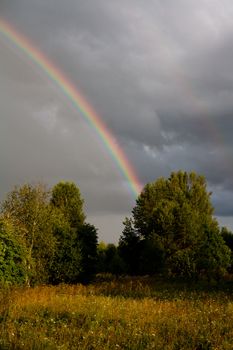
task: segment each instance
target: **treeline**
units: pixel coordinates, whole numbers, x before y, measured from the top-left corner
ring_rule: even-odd
[[[171,174],[168,179],[161,178],[154,182],[146,185],[136,200],[136,204],[132,211],[132,217],[124,219],[124,228],[117,246],[113,244],[98,243],[97,229],[87,222],[83,209],[83,200],[77,186],[71,182],[60,182],[50,190],[41,184],[32,185],[28,184],[13,189],[1,204],[0,229],[0,281],[4,283],[32,285],[46,283],[54,284],[65,283],[89,282],[94,275],[99,272],[109,272],[116,275],[124,274],[133,275],[148,275],[161,274],[165,276],[180,277],[195,279],[199,278],[218,279],[232,272],[232,266],[233,234],[225,228],[220,228],[217,221],[213,216],[214,210],[210,200],[211,193],[208,193],[205,178],[196,174],[179,171]]]

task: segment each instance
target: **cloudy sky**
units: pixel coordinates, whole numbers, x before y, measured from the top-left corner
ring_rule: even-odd
[[[142,184],[155,180],[160,176],[169,176],[171,171],[180,169],[193,170],[206,176],[215,209],[215,213],[221,223],[233,228],[233,23],[233,4],[231,0],[85,0],[0,0],[0,16],[11,24],[49,58],[80,90],[112,132],[134,168]],[[44,181],[50,186],[62,179],[76,181],[84,198],[88,221],[99,227],[99,238],[109,242],[117,242],[122,229],[122,221],[131,211],[134,201],[127,182],[95,133],[54,83],[24,54],[0,34],[0,199],[17,183]]]

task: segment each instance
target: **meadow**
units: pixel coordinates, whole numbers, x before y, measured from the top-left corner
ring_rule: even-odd
[[[233,307],[232,284],[221,286],[198,285],[180,282],[167,282],[161,279],[141,277],[142,278],[126,278],[97,280],[88,286],[80,285],[37,286],[32,288],[2,288],[0,292],[0,349],[89,349],[126,349],[130,350],[143,349],[169,350],[188,349],[205,350],[209,349],[222,350],[233,349]]]

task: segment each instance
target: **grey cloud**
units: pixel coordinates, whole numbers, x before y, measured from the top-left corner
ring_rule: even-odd
[[[215,210],[215,213],[217,216],[226,217],[232,216],[233,210],[233,203],[232,201],[233,195],[232,191],[228,191],[223,189],[224,188],[215,188],[215,190],[212,195],[212,202],[214,206]]]
[[[220,217],[233,217],[232,149],[233,71],[232,20],[233,6],[230,0],[208,0],[201,3],[193,0],[159,1],[146,2],[141,0],[98,1],[52,0],[43,1],[29,0],[8,1],[2,0],[0,4],[0,13],[30,38],[34,44],[46,54],[82,92],[110,129],[134,166],[142,183],[152,181],[161,176],[168,176],[171,171],[179,169],[193,170],[205,175],[213,191],[216,214]],[[91,218],[100,224],[106,236],[111,227],[111,220],[115,223],[129,213],[134,203],[122,175],[82,116],[52,83],[45,79],[40,72],[22,55],[0,39],[0,84],[1,120],[0,137],[2,170],[1,194],[15,182],[31,180],[40,177],[51,184],[63,177],[77,181],[86,199],[86,206]]]

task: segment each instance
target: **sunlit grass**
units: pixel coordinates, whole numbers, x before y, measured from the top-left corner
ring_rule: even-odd
[[[8,290],[2,290],[0,306],[1,317],[0,328],[1,332],[0,349],[133,349],[220,349],[233,349],[233,299],[228,291],[191,290],[188,286],[145,279],[125,279],[98,283],[88,286],[77,285],[73,286],[62,285],[55,287],[46,286]]]

